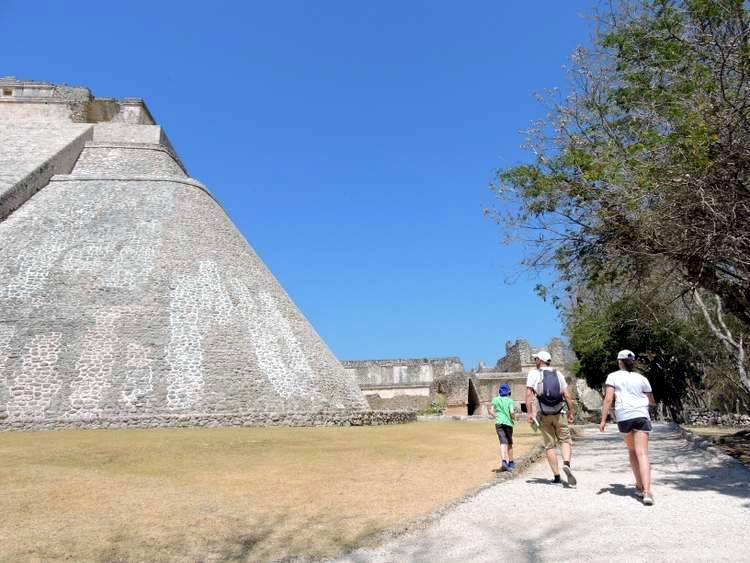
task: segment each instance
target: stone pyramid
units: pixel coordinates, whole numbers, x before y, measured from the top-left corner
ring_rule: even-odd
[[[0,429],[28,428],[240,424],[340,424],[369,422],[367,403],[353,376],[347,373],[204,186],[191,177],[141,99],[94,98],[88,89],[6,78],[0,79],[0,320]]]

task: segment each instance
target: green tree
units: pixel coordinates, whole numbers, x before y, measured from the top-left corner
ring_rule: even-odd
[[[689,316],[675,314],[680,305],[649,302],[637,295],[614,297],[611,291],[601,291],[595,296],[591,296],[586,303],[570,309],[566,312],[566,324],[571,346],[577,357],[576,374],[585,378],[590,387],[601,390],[608,373],[617,370],[616,351],[625,348],[638,351],[639,369],[650,379],[656,398],[667,406],[675,418],[680,419],[685,400],[693,406],[703,405],[699,389],[704,389],[704,361],[710,350],[698,346],[702,324]]]
[[[609,3],[600,18],[594,48],[578,50],[573,57],[571,94],[551,104],[548,117],[532,125],[527,145],[535,154],[534,162],[499,171],[493,187],[499,197],[514,202],[488,212],[518,237],[531,244],[526,264],[532,267],[556,267],[563,290],[573,294],[611,285],[636,296],[645,290],[642,281],[661,277],[661,284],[678,288],[691,300],[698,290],[718,297],[719,310],[713,313],[715,333],[742,361],[733,369],[736,379],[750,391],[744,360],[743,335],[750,330],[750,176],[750,19],[744,0],[640,0]],[[725,313],[737,327],[725,334],[717,319]]]

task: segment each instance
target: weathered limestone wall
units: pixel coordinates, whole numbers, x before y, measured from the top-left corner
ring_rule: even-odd
[[[421,395],[398,395],[386,398],[382,397],[377,394],[366,393],[366,398],[371,409],[377,410],[398,411],[403,410],[413,412],[425,411],[430,407],[434,397]]]
[[[346,372],[204,186],[187,176],[166,138],[140,101],[121,103],[100,100],[95,112],[86,106],[67,120],[94,113],[126,123],[94,125],[93,140],[76,145],[80,157],[69,174],[59,174],[0,223],[0,392],[0,429],[177,425],[253,424],[365,424],[408,420],[410,415],[371,413],[354,377]],[[26,137],[0,147],[1,160],[9,148],[23,145]],[[26,128],[8,128],[8,135],[24,137]],[[46,134],[54,128],[48,122],[34,125]],[[63,145],[51,158],[58,158],[70,143]],[[92,126],[83,126],[88,140]]]
[[[602,394],[589,387],[584,379],[574,378],[575,383],[576,393],[578,402],[582,409],[592,413],[600,413],[602,408],[603,400]]]
[[[171,179],[133,180],[80,180],[73,176],[53,181],[54,188],[41,191],[0,225],[0,318],[8,351],[0,359],[6,384],[0,386],[0,412],[16,418],[77,418],[170,412],[240,412],[256,409],[278,411],[338,407],[367,407],[354,379],[347,375],[210,196],[200,189]]]
[[[440,394],[446,397],[448,410],[461,411],[456,414],[466,414],[466,407],[468,402],[469,382],[470,374],[462,371],[442,375],[436,378],[431,387],[432,394]]]
[[[445,357],[441,358],[393,359],[343,361],[343,366],[357,381],[372,408],[395,409],[410,408],[421,410],[429,407],[434,393],[435,381],[454,373],[463,372],[463,364],[458,357]]]
[[[499,393],[499,387],[502,383],[509,385],[511,392],[510,397],[519,404],[525,401],[526,381],[526,377],[524,374],[512,373],[498,373],[491,375],[482,375],[482,377],[472,377],[478,393],[479,399],[483,404],[488,405]]]
[[[447,357],[443,358],[405,359],[369,360],[342,361],[344,368],[355,376],[360,387],[367,388],[401,386],[411,385],[429,388],[433,380],[444,375],[457,372],[463,372],[464,368],[460,359],[455,357]]]
[[[137,171],[141,175],[186,177],[186,174],[167,148],[160,145],[136,143],[98,143],[88,142],[85,146],[76,165],[76,174],[83,175],[115,176],[122,175],[132,175],[133,171]]]
[[[514,342],[507,342],[505,346],[506,350],[505,357],[499,358],[493,371],[510,373],[511,372],[523,372],[534,368],[535,364],[532,357],[534,353],[545,350],[552,354],[552,367],[564,367],[568,360],[569,355],[565,348],[564,344],[560,338],[553,338],[545,346],[532,346],[526,339],[518,339]]]

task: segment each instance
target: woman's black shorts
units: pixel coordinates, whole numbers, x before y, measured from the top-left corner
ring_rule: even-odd
[[[631,419],[622,421],[618,421],[618,428],[621,433],[629,433],[635,431],[651,432],[652,428],[650,419],[645,417]]]
[[[504,425],[496,424],[495,426],[498,438],[501,444],[513,445],[513,427],[508,425]]]

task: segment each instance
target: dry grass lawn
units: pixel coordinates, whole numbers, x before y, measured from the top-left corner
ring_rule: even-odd
[[[707,427],[691,427],[685,426],[685,428],[702,437],[713,442],[719,448],[726,453],[750,467],[750,431],[746,428],[713,426]]]
[[[380,427],[342,428],[242,428],[68,431],[0,434],[0,561],[257,561],[297,555],[325,556],[366,541],[374,532],[406,523],[428,513],[493,478],[499,452],[493,424],[473,422],[420,423]],[[518,425],[517,457],[530,450],[539,439],[526,425]]]
[[[727,436],[735,433],[743,429],[738,427],[708,426],[709,427],[689,426],[684,426],[684,428],[696,434],[708,439],[715,437]]]

